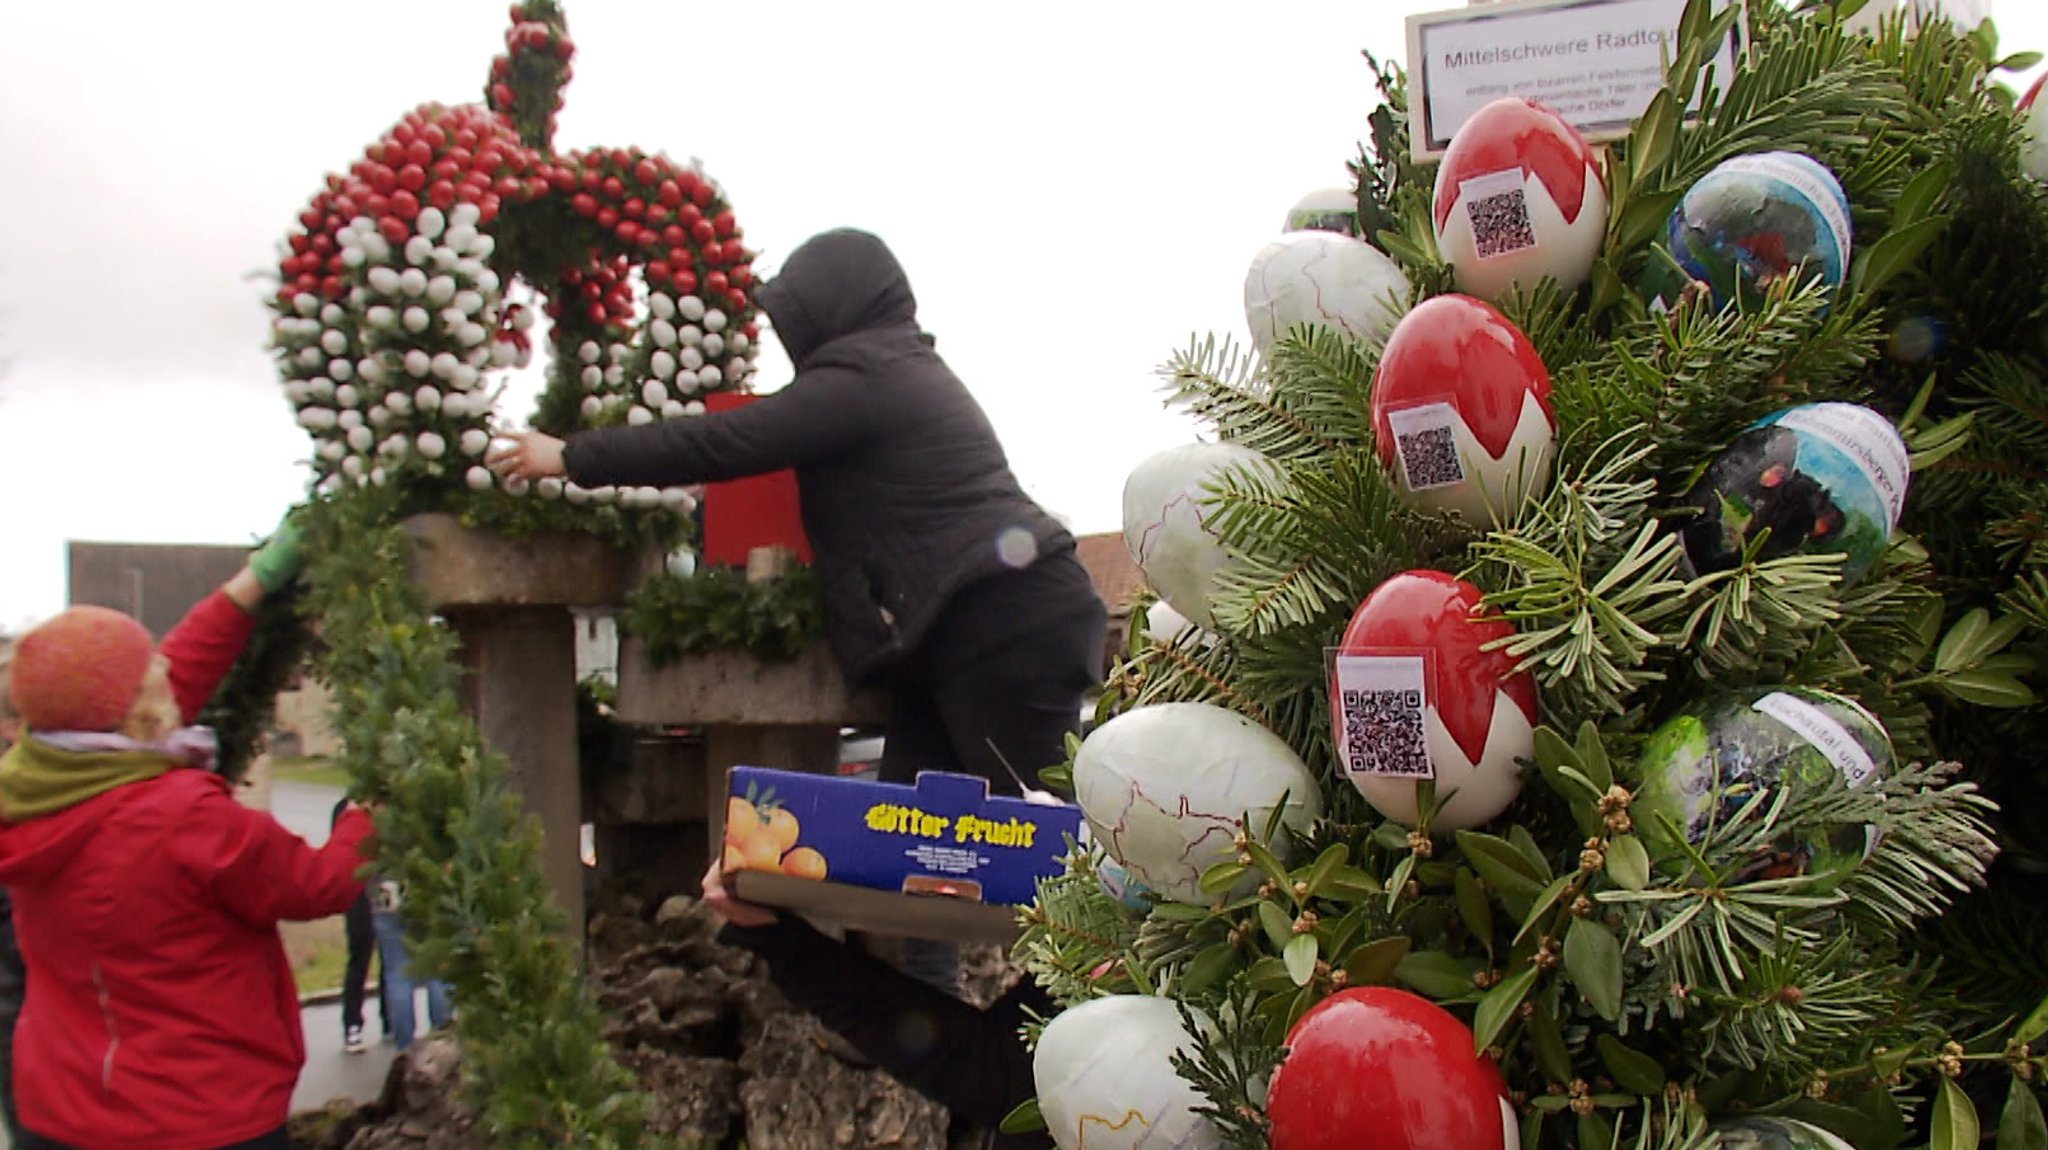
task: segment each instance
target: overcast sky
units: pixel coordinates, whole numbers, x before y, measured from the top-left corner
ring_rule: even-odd
[[[733,202],[765,272],[806,235],[845,224],[877,231],[904,260],[939,348],[988,410],[1027,489],[1080,532],[1117,530],[1123,477],[1143,456],[1191,437],[1191,423],[1162,409],[1153,369],[1197,332],[1241,333],[1243,272],[1301,193],[1344,182],[1373,101],[1361,47],[1399,59],[1406,13],[1458,6],[1454,0],[1052,1],[1025,3],[568,0],[577,54],[558,145],[632,145],[703,160]],[[307,197],[413,105],[475,101],[507,20],[500,0],[355,0],[343,6],[232,0],[185,6],[108,1],[12,5],[0,72],[0,436],[0,629],[63,606],[65,539],[246,543],[303,493],[307,448],[268,362],[261,272]],[[2048,17],[2036,0],[2005,0],[1998,12],[2008,48],[2048,47]],[[516,424],[530,412],[530,389],[511,395],[500,412]],[[786,365],[764,360],[767,387],[786,379]]]

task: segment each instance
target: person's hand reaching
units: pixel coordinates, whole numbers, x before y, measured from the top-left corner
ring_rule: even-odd
[[[563,441],[539,432],[510,432],[489,447],[485,461],[487,466],[503,480],[520,479],[529,481],[566,475]]]
[[[701,880],[703,904],[731,924],[743,928],[757,928],[772,925],[778,920],[775,913],[762,907],[739,900],[726,888],[721,861],[714,860]]]

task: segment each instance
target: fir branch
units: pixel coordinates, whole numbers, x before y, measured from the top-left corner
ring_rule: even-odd
[[[1012,958],[1063,1008],[1118,990],[1115,979],[1105,980],[1104,973],[1134,960],[1133,948],[1138,938],[1138,922],[1102,889],[1085,850],[1070,851],[1068,873],[1039,880],[1037,901],[1023,912],[1023,929],[1012,949]]]
[[[1267,1123],[1263,1110],[1266,1084],[1285,1053],[1282,1047],[1266,1038],[1266,1023],[1258,1014],[1259,994],[1241,984],[1217,1004],[1214,1019],[1203,1016],[1181,1002],[1181,1019],[1189,1034],[1206,1038],[1171,1056],[1174,1070],[1207,1100],[1195,1112],[1209,1119],[1233,1150],[1267,1150]]]
[[[217,770],[232,783],[240,781],[255,758],[264,751],[264,739],[275,723],[277,697],[303,669],[313,633],[299,614],[303,590],[296,584],[282,593],[266,597],[258,609],[252,636],[195,722],[214,730],[218,745]]]
[[[1278,462],[1336,450],[1339,445],[1291,408],[1290,396],[1272,386],[1256,356],[1239,348],[1227,337],[1220,342],[1212,335],[1190,345],[1158,370],[1168,393],[1168,403],[1185,405],[1196,418],[1212,426],[1221,438],[1256,451]]]

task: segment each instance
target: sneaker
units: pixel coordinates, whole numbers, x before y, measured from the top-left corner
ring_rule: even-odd
[[[349,1027],[345,1029],[344,1050],[350,1054],[360,1054],[366,1052],[368,1048],[361,1027]]]

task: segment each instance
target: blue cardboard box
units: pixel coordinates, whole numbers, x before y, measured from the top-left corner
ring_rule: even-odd
[[[857,929],[924,937],[1001,941],[1014,933],[1014,908],[1035,899],[1037,879],[1061,873],[1068,842],[1080,834],[1081,812],[1071,804],[1048,805],[989,794],[986,781],[974,776],[926,772],[911,786],[742,766],[731,768],[722,855],[739,898],[800,911]]]

